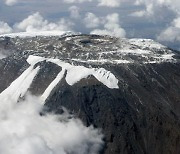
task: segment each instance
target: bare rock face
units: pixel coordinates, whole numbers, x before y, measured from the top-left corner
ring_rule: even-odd
[[[7,50],[6,58],[0,59],[0,69],[1,73],[0,80],[0,92],[7,88],[17,77],[29,67],[30,63],[27,62],[29,55],[42,58],[34,64],[34,68],[38,66],[40,70],[34,79],[28,90],[35,95],[42,95],[54,81],[58,79],[58,75],[62,72],[61,77],[51,90],[44,102],[47,107],[49,112],[53,111],[58,114],[62,113],[62,106],[68,109],[74,115],[80,118],[87,126],[91,125],[102,130],[104,137],[105,144],[101,153],[106,154],[175,154],[180,154],[180,59],[180,55],[178,51],[174,51],[154,41],[145,39],[122,39],[106,36],[69,34],[60,36],[34,36],[24,37],[0,36],[0,48],[3,52]]]

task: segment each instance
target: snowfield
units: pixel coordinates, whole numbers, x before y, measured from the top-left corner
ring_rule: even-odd
[[[67,31],[40,31],[38,32],[20,32],[16,33],[4,34],[0,35],[0,37],[9,37],[13,38],[18,37],[22,38],[31,37],[41,36],[45,37],[49,36],[47,37],[54,36],[58,36],[67,35],[78,34],[73,32]]]
[[[47,88],[42,95],[42,103],[44,104],[46,99],[47,99],[51,92],[64,76],[67,83],[72,86],[73,85],[83,79],[86,78],[91,75],[95,77],[96,79],[109,88],[113,89],[114,88],[119,88],[118,85],[118,80],[111,72],[106,70],[103,68],[87,68],[83,66],[75,66],[57,59],[45,58],[43,57],[30,55],[27,61],[30,65],[30,67],[21,74],[11,85],[0,94],[0,98],[11,97],[11,99],[17,102],[20,97],[24,97],[24,96],[28,90],[34,79],[40,69],[38,65],[35,69],[34,67],[38,62],[44,61],[51,62],[61,67],[62,69],[61,71]],[[66,77],[65,74],[66,70],[67,72]]]

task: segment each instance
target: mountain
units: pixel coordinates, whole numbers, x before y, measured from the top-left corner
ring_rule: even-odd
[[[96,129],[101,129],[104,136],[104,145],[99,153],[107,154],[180,154],[180,53],[149,39],[125,39],[106,36],[76,34],[74,33],[56,32],[52,33],[48,32],[38,33],[21,33],[5,35],[0,35],[0,50],[3,56],[0,62],[0,70],[1,74],[0,79],[0,96],[8,96],[9,92],[11,97],[18,102],[21,99],[29,92],[37,96],[41,96],[42,104],[46,105],[46,112],[54,112],[57,114],[62,114],[64,106],[74,116],[80,118],[86,126],[93,125]]]

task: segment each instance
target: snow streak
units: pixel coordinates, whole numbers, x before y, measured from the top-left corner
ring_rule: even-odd
[[[28,90],[34,79],[41,67],[35,65],[38,63],[46,59],[42,57],[30,56],[27,60],[30,65],[11,85],[0,94],[0,128],[1,132],[0,137],[0,153],[5,154],[97,154],[102,147],[103,143],[102,139],[103,137],[99,130],[95,129],[91,126],[86,128],[79,119],[70,116],[66,110],[62,115],[56,115],[52,113],[44,113],[43,117],[40,113],[43,111],[42,99],[43,95],[40,97],[31,96],[28,92]],[[64,74],[64,70],[59,73],[56,78],[49,86],[44,93],[45,97],[47,97],[55,85],[60,81]]]

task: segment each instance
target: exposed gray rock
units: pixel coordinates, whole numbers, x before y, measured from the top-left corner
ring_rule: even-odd
[[[104,68],[114,74],[119,81],[118,85],[120,89],[110,89],[100,82],[93,76],[89,76],[83,79],[71,86],[66,82],[65,77],[66,73],[61,81],[55,87],[46,101],[46,105],[49,110],[61,114],[63,105],[74,115],[80,118],[87,126],[92,125],[101,129],[104,135],[105,145],[102,153],[107,154],[142,154],[176,154],[180,153],[180,60],[179,62],[180,54],[176,51],[174,51],[151,40],[135,39],[120,39],[107,36],[87,35],[68,35],[61,37],[55,36],[47,37],[43,36],[22,38],[18,37],[11,38],[1,37],[0,42],[0,50],[8,50],[8,58],[0,60],[0,69],[1,73],[0,80],[0,92],[9,86],[29,65],[26,60],[29,55],[35,55],[50,58],[57,58],[74,65],[82,65],[91,68]],[[41,95],[47,87],[57,75],[62,68],[50,62],[41,62],[37,64],[42,68],[29,89],[33,94]],[[9,51],[12,51],[10,55]]]

